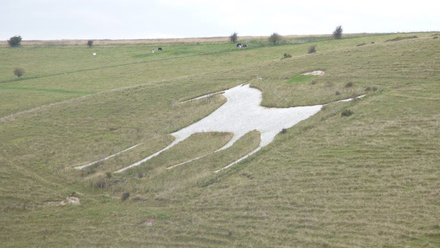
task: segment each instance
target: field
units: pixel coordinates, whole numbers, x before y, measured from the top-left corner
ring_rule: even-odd
[[[338,41],[326,36],[288,36],[275,46],[262,37],[243,37],[238,41],[249,46],[241,50],[223,38],[140,41],[97,41],[89,48],[86,41],[23,42],[21,47],[12,48],[0,43],[0,247],[440,247],[440,38],[440,33],[426,33],[365,34],[347,35]],[[122,173],[111,173],[165,147],[173,141],[170,134],[199,120],[213,112],[226,101],[220,95],[182,103],[188,99],[247,83],[263,92],[263,106],[276,107],[304,106],[328,103],[318,114],[277,135],[272,143],[242,162],[218,173],[213,172],[255,149],[259,142],[259,132],[249,132],[230,148],[171,170],[167,167],[213,151],[226,144],[231,137],[229,133],[199,133],[143,164]],[[137,144],[136,148],[82,170],[73,168],[101,159]],[[70,196],[80,198],[81,205],[57,205]],[[305,72],[324,70],[325,76],[300,76]],[[365,94],[363,99],[340,103],[334,101]],[[19,79],[12,73],[18,66],[26,71]],[[308,50],[314,44],[317,52],[308,54]],[[285,52],[293,57],[284,58]]]

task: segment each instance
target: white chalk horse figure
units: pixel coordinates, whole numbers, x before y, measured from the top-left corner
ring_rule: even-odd
[[[308,118],[320,111],[324,105],[283,108],[268,108],[260,106],[262,99],[262,93],[258,89],[252,88],[248,85],[239,85],[221,93],[227,98],[227,102],[205,118],[171,134],[175,139],[171,144],[159,151],[137,162],[116,171],[117,174],[130,168],[138,166],[156,156],[169,149],[180,142],[183,141],[193,134],[205,132],[228,132],[234,135],[228,143],[214,152],[214,153],[230,147],[238,140],[250,131],[256,130],[260,132],[260,143],[258,147],[246,155],[238,159],[232,163],[214,172],[218,172],[228,168],[257,152],[263,147],[272,142],[276,135],[284,129],[290,128],[299,122]],[[78,170],[92,165],[121,153],[120,152],[105,158],[83,166],[76,167]],[[204,157],[212,153],[201,156],[167,168],[170,169]],[[195,100],[214,95],[211,94],[193,99]],[[137,145],[127,149],[122,152],[129,150],[136,147]],[[350,99],[342,101],[349,101]]]

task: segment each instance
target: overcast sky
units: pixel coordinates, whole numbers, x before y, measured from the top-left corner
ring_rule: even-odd
[[[354,33],[371,32],[375,33],[392,32],[440,31],[440,0],[401,0],[397,1],[375,0],[353,1],[331,0],[300,1],[256,0],[216,0],[212,1],[202,0],[0,0],[0,40],[6,40],[15,35],[20,35],[24,40],[79,39],[132,39],[155,38],[178,38],[228,36],[235,32],[240,36],[267,36],[275,32],[284,35],[307,34],[331,34],[338,25],[342,25],[344,33]]]

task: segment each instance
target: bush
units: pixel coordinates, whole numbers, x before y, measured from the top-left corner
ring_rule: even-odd
[[[342,37],[342,33],[343,31],[342,26],[338,26],[333,33],[333,37],[336,39],[341,39]]]
[[[8,41],[9,46],[12,47],[17,47],[21,45],[21,40],[22,40],[21,36],[13,36],[15,37],[11,37]]]
[[[345,84],[345,88],[349,88],[354,86],[355,85],[351,82],[347,82],[349,83]]]
[[[314,45],[310,46],[308,52],[309,54],[317,52],[316,51],[316,47],[317,46]]]
[[[229,38],[232,43],[235,43],[238,39],[238,35],[235,31]]]
[[[106,179],[101,178],[97,180],[94,184],[96,187],[102,189],[106,187],[107,183],[105,180]]]
[[[15,76],[16,75],[17,77],[21,77],[24,73],[24,69],[22,68],[15,68],[13,72]]]
[[[127,200],[130,196],[130,193],[126,192],[124,192],[121,197],[122,202],[123,201]]]
[[[352,115],[354,113],[352,111],[347,109],[348,110],[344,110],[341,114],[341,117],[347,117]]]
[[[276,45],[276,43],[280,41],[282,38],[282,36],[276,33],[274,33],[267,39],[271,42],[275,45]]]
[[[290,54],[284,53],[284,54],[283,58],[286,59],[287,58],[291,58],[292,56]]]
[[[88,40],[87,45],[88,47],[92,47],[93,46],[93,42],[95,41],[91,40]]]

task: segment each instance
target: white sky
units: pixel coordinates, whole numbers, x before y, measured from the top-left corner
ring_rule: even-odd
[[[132,39],[155,38],[178,38],[228,36],[234,32],[241,36],[251,35],[256,36],[263,35],[267,36],[275,32],[283,35],[306,34],[331,34],[338,25],[342,25],[344,33],[355,33],[370,32],[374,33],[393,32],[440,31],[440,0],[401,0],[397,1],[375,0],[354,1],[340,0],[288,1],[268,0],[217,0],[213,1],[201,0],[0,0],[0,40],[6,40],[18,34],[25,40],[39,39],[43,40],[58,39]]]

